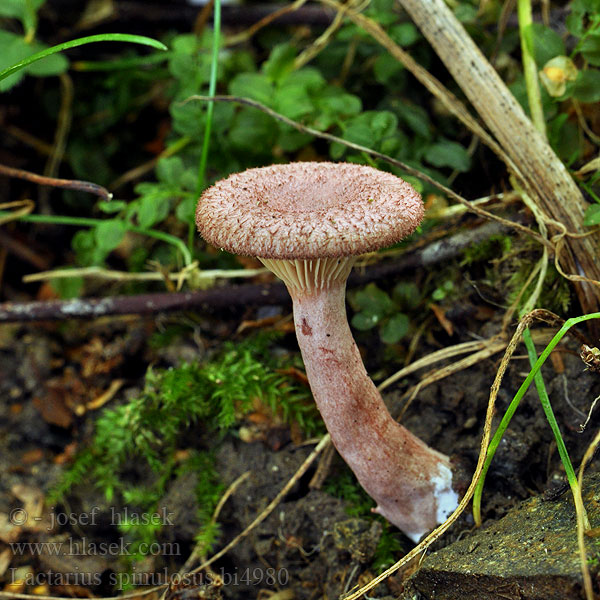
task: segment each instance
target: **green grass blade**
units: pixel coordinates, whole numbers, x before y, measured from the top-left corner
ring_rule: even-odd
[[[35,62],[50,55],[72,48],[91,43],[108,41],[113,42],[127,42],[150,46],[160,50],[167,50],[166,46],[160,42],[149,37],[129,34],[98,34],[69,41],[46,49],[30,56],[24,59],[18,63],[0,72],[0,81]]]
[[[534,381],[545,415],[554,435],[560,457],[563,463],[569,484],[574,492],[578,486],[577,477],[574,470],[552,408],[547,392],[541,372],[539,372],[534,376]],[[533,341],[530,330],[526,329],[523,333],[523,337],[527,350],[530,362],[533,368],[538,358]]]
[[[211,98],[215,96],[218,76],[218,61],[220,41],[221,17],[221,0],[214,0],[213,30],[213,40],[209,87],[208,94]],[[205,176],[209,150],[213,116],[214,102],[209,100],[207,107],[207,116],[202,148],[198,172],[197,195],[198,197],[204,189],[205,185]],[[192,247],[196,229],[194,223],[191,223],[188,234],[188,247]]]
[[[512,400],[497,429],[489,445],[481,475],[474,492],[473,499],[473,513],[476,525],[481,525],[481,497],[486,475],[496,450],[499,444],[503,434],[509,423],[521,400],[551,352],[572,326],[588,320],[600,318],[600,313],[591,313],[583,316],[568,319],[552,339],[535,362],[529,373]]]

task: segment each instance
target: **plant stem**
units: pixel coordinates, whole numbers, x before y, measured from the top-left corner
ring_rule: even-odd
[[[134,69],[163,62],[169,59],[175,54],[172,50],[164,52],[142,56],[114,60],[100,61],[79,61],[75,62],[71,65],[73,70],[85,72],[100,71],[108,71],[112,72],[118,70]]]
[[[545,137],[546,133],[545,122],[538,79],[537,66],[535,60],[532,25],[532,17],[531,0],[518,0],[518,15],[523,67],[529,106],[533,123],[537,130]]]
[[[216,95],[216,87],[218,76],[218,62],[220,42],[221,12],[221,4],[220,0],[214,0],[213,31],[213,36],[212,55],[209,86],[208,94],[211,99]],[[207,105],[206,124],[198,173],[197,196],[200,196],[205,186],[205,176],[209,150],[214,106],[214,100],[209,100]],[[188,238],[188,248],[191,250],[195,236],[195,223],[190,223]]]
[[[95,227],[105,221],[101,219],[51,215],[24,215],[17,219],[24,222],[85,227]],[[126,222],[127,231],[155,238],[175,246],[178,248],[182,255],[186,266],[192,263],[192,256],[185,244],[177,237],[167,233],[153,229],[147,229],[133,226]],[[11,213],[0,212],[0,218]]]
[[[534,380],[543,410],[554,435],[560,457],[566,473],[567,479],[572,491],[575,501],[577,502],[579,487],[578,481],[569,456],[550,402],[541,372],[539,372],[535,375]],[[534,366],[538,358],[531,334],[530,329],[526,329],[523,333],[523,337],[527,350],[531,366]]]

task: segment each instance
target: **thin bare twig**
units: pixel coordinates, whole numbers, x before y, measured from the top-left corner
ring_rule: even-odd
[[[112,194],[106,188],[94,183],[78,180],[72,180],[47,177],[34,173],[0,164],[0,175],[4,175],[11,177],[27,180],[37,184],[85,192],[94,194],[108,200],[112,199]]]
[[[220,278],[248,278],[267,273],[267,269],[263,268],[251,269],[227,269],[199,270],[196,262],[195,269],[185,269],[181,272],[173,273],[149,272],[133,273],[108,269],[96,266],[71,269],[59,269],[40,272],[23,276],[22,281],[26,283],[56,279],[66,279],[74,277],[89,277],[101,280],[129,282],[134,281],[161,281],[165,279],[176,281],[192,279],[197,282],[202,281],[211,283]]]
[[[210,519],[210,525],[215,525],[219,515],[223,507],[227,501],[235,492],[244,481],[251,475],[251,471],[246,471],[232,482],[220,499]],[[204,562],[206,560],[205,553],[205,548],[203,544],[199,542],[195,547],[179,572],[182,576],[191,569],[195,561],[199,558]]]
[[[13,201],[0,204],[0,210],[12,209],[16,209],[16,210],[4,216],[0,216],[0,225],[16,220],[31,213],[35,207],[35,203],[30,199],[25,199],[23,200]]]
[[[53,149],[46,162],[43,175],[48,178],[55,178],[66,151],[67,139],[71,128],[72,118],[72,106],[74,95],[73,82],[70,76],[66,73],[61,73],[59,78],[61,87],[61,98],[54,140]],[[39,194],[39,201],[43,208],[47,206],[49,190],[42,188]]]

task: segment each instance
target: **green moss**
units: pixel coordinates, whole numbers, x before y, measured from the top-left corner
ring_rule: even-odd
[[[109,502],[119,500],[147,514],[155,512],[172,479],[185,471],[193,471],[199,481],[196,489],[201,527],[196,539],[207,551],[218,537],[218,526],[210,523],[210,517],[223,491],[212,453],[207,450],[191,451],[186,461],[176,460],[176,452],[180,447],[182,436],[191,428],[220,437],[226,434],[252,406],[253,399],[259,399],[283,417],[288,423],[297,422],[307,435],[312,436],[324,430],[309,390],[281,369],[295,363],[287,354],[274,355],[270,348],[277,334],[260,334],[241,342],[225,344],[223,350],[212,360],[203,364],[191,363],[168,369],[148,369],[143,390],[139,395],[119,406],[105,410],[96,421],[94,435],[89,445],[79,453],[71,467],[64,472],[62,479],[49,494],[49,502],[57,504],[78,484],[87,483],[99,489]],[[136,548],[143,544],[152,544],[160,532],[160,525],[124,523],[119,527],[131,543],[132,554],[127,559],[129,566],[142,556],[136,554]]]

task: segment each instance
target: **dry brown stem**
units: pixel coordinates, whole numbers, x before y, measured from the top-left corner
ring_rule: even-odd
[[[443,0],[399,0],[427,39],[510,159],[513,171],[526,192],[547,217],[550,226],[560,224],[571,234],[584,234],[583,220],[586,204],[580,191],[565,167],[544,138],[535,128],[505,84]],[[562,257],[563,268],[571,274],[595,281],[600,281],[600,266],[595,259],[600,237],[597,233],[588,237],[568,237]],[[594,312],[599,309],[600,289],[587,281],[575,281],[575,288],[584,312]]]

